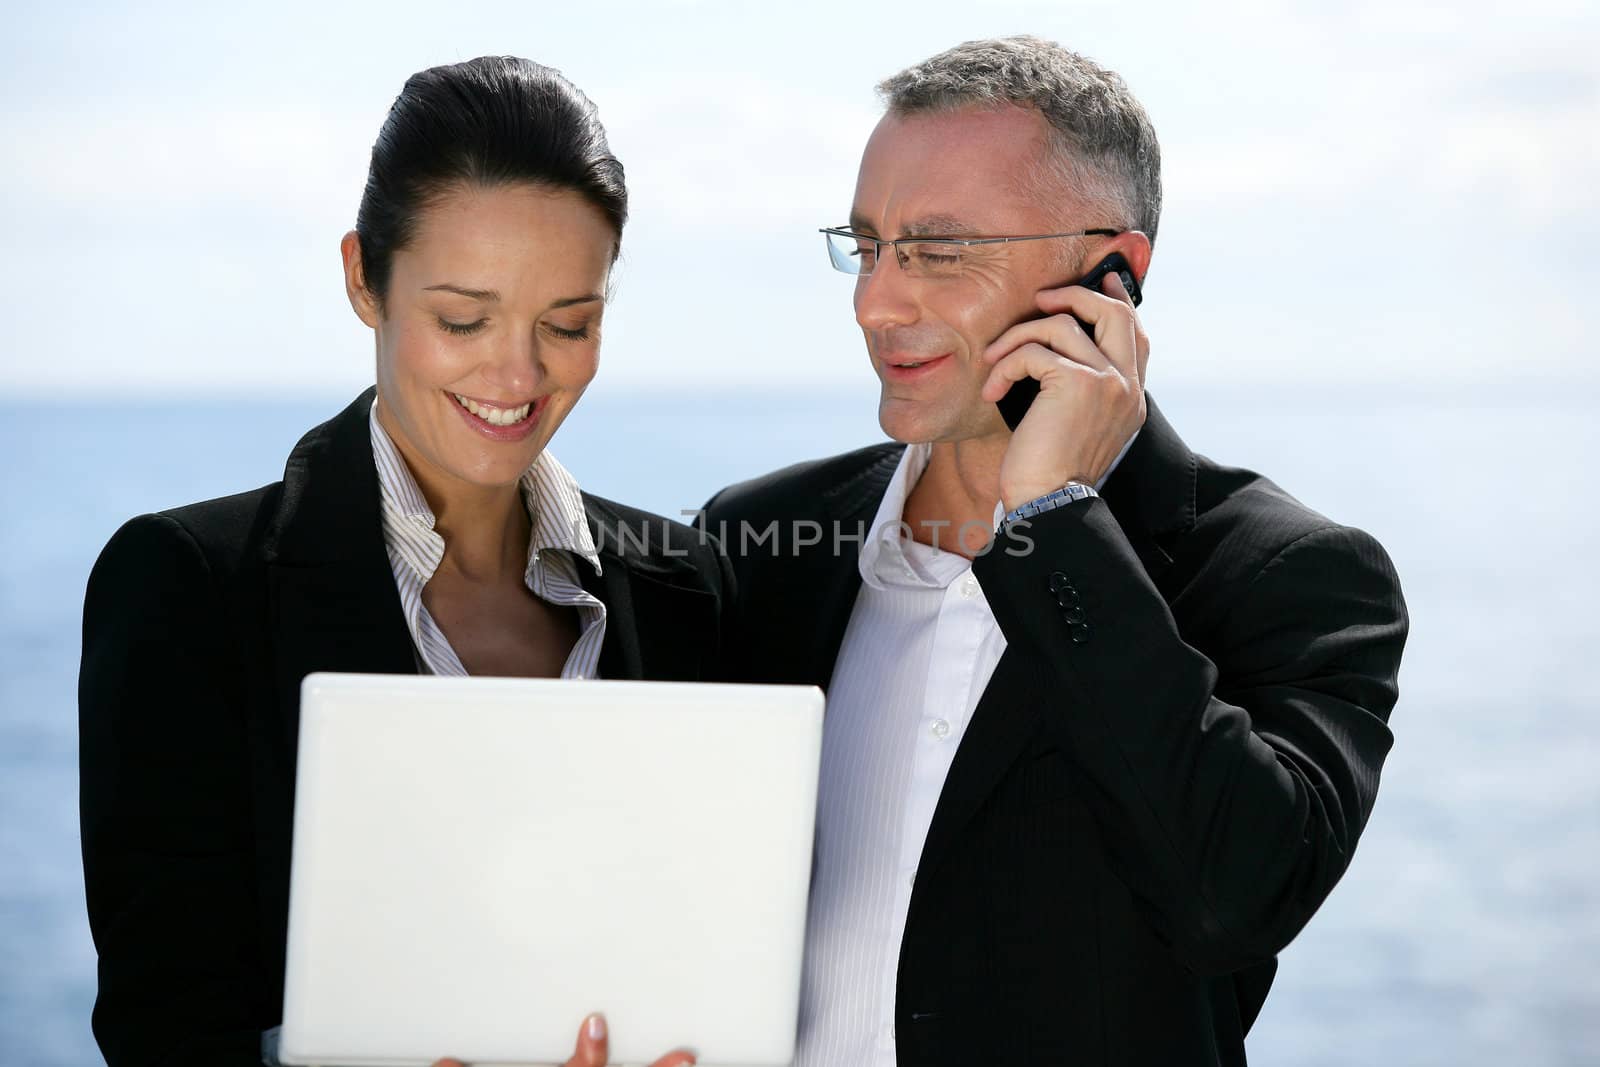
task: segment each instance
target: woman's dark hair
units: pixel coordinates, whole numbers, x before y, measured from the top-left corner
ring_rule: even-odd
[[[392,106],[373,147],[369,171],[356,222],[366,288],[381,302],[387,293],[394,253],[411,241],[422,212],[442,194],[459,185],[495,186],[524,183],[577,192],[602,212],[615,228],[618,244],[628,213],[623,166],[611,153],[594,104],[558,71],[518,57],[482,57],[461,63],[430,68],[410,77]]]

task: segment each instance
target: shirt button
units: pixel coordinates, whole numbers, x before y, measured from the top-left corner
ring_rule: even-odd
[[[937,719],[930,725],[930,732],[934,739],[942,741],[947,738],[950,732],[950,724],[945,719]]]
[[[907,879],[908,885],[914,887],[917,871],[914,869],[907,874]]]
[[[961,587],[961,594],[965,599],[970,599],[976,596],[979,591],[979,583],[975,577],[969,574],[963,579]]]
[[[884,1031],[885,1038],[892,1043],[895,1039],[896,1033],[893,1023],[885,1026]]]

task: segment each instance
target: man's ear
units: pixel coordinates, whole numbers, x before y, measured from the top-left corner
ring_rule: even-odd
[[[1122,254],[1127,261],[1136,279],[1142,286],[1152,257],[1152,246],[1149,237],[1141,231],[1134,230],[1125,232],[1111,239],[1104,248],[1100,259],[1114,251]]]
[[[364,324],[375,329],[378,325],[381,314],[377,297],[367,288],[358,235],[353,229],[343,236],[340,245],[347,296],[354,311]]]

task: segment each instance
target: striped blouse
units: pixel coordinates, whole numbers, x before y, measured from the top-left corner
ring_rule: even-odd
[[[542,451],[521,478],[521,489],[532,523],[524,581],[534,594],[549,604],[576,608],[582,631],[563,667],[562,678],[595,678],[606,628],[606,607],[581,586],[576,563],[581,558],[599,574],[602,565],[587,520],[578,484],[571,474],[547,451]],[[435,528],[435,517],[395,444],[378,421],[375,401],[370,413],[371,440],[380,486],[383,536],[420,669],[437,675],[462,676],[468,673],[423,602],[423,590],[444,557],[445,541]]]

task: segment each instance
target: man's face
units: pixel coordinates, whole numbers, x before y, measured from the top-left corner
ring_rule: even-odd
[[[1034,299],[1040,290],[1075,281],[1087,253],[1106,238],[1088,237],[969,247],[962,252],[964,269],[958,278],[910,278],[886,249],[872,273],[857,279],[854,309],[881,384],[880,425],[891,438],[906,442],[957,441],[1007,433],[997,408],[978,395],[990,369],[980,359],[985,348],[1010,326],[1040,314]],[[1050,233],[1105,226],[1104,218],[1083,218],[1064,189],[1061,204],[1046,205],[1033,182],[1045,150],[1048,125],[1037,110],[1005,107],[882,118],[864,150],[851,214],[850,229],[880,238],[1006,236]]]

